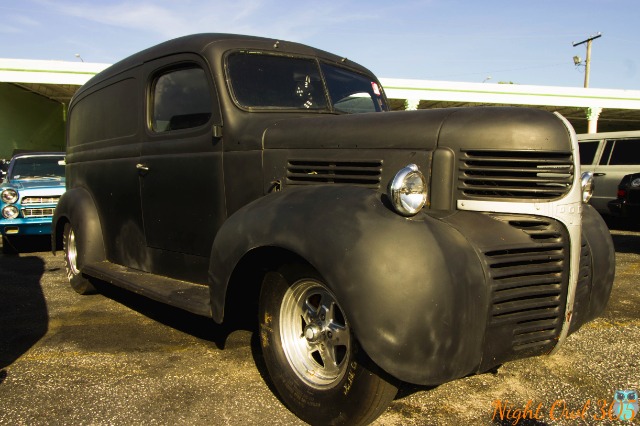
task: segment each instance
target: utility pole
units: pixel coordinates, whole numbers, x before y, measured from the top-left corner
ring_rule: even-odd
[[[584,86],[586,89],[589,85],[590,67],[591,55],[591,51],[592,41],[602,36],[602,35],[599,31],[596,35],[592,36],[585,40],[580,42],[574,42],[572,47],[575,47],[582,44],[587,43],[587,50],[585,64],[585,73]]]

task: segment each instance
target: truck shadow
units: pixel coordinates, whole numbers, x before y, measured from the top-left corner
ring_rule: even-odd
[[[28,253],[47,252],[51,251],[51,239],[50,235],[27,235],[18,237],[14,236],[5,237],[4,242],[8,243],[2,246],[2,251],[5,256],[16,256],[20,253]]]
[[[7,375],[6,368],[25,353],[46,334],[48,327],[48,312],[43,291],[40,282],[44,272],[45,265],[43,260],[36,256],[10,256],[0,255],[0,384]]]
[[[140,313],[154,321],[200,339],[214,343],[218,349],[224,349],[227,344],[228,337],[234,332],[240,330],[254,331],[256,325],[251,324],[257,322],[254,318],[250,321],[220,324],[215,323],[212,319],[191,313],[175,307],[153,300],[99,280],[91,280],[100,294],[116,302]]]
[[[611,231],[624,231],[624,234],[613,232],[612,235],[613,242],[617,253],[627,253],[640,254],[640,221],[627,218],[621,218],[610,216],[602,216]]]
[[[232,321],[228,321],[221,325],[216,323],[212,319],[189,313],[180,309],[152,300],[99,280],[91,280],[100,294],[161,324],[198,338],[214,343],[217,348],[222,350],[235,344],[228,337],[233,333],[240,330],[251,332],[250,345],[251,355],[258,371],[265,383],[276,397],[283,403],[270,378],[263,356],[260,343],[255,311],[251,309],[244,313],[235,315]],[[417,392],[432,390],[434,386],[420,386],[407,383],[398,383],[399,387],[396,402]],[[389,409],[402,411],[406,410],[403,403],[399,401],[399,405],[395,404]]]
[[[251,355],[258,371],[262,378],[273,394],[280,398],[275,388],[270,380],[267,368],[263,358],[260,342],[255,311],[249,311],[235,315],[233,319],[222,324],[215,323],[212,319],[190,313],[181,309],[153,300],[99,280],[91,280],[100,294],[130,309],[134,310],[152,320],[200,339],[211,342],[220,350],[234,346],[233,339],[229,338],[232,333],[242,330],[251,332],[250,345]]]
[[[612,234],[612,238],[615,248],[616,253],[625,253],[640,254],[640,234],[632,235],[628,235]]]

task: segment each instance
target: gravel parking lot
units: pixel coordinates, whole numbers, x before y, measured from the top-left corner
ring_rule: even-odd
[[[302,423],[283,406],[269,386],[256,337],[252,330],[234,330],[215,325],[212,321],[167,307],[109,286],[101,286],[98,296],[79,296],[66,283],[62,256],[49,254],[47,237],[30,240],[16,256],[0,255],[0,425],[75,424],[250,424],[297,425]],[[640,341],[640,293],[637,276],[640,271],[640,231],[611,224],[617,255],[617,272],[611,299],[604,315],[571,336],[557,355],[509,362],[493,372],[469,377],[433,388],[405,386],[388,410],[377,420],[377,425],[474,424],[526,425],[559,424],[612,424],[607,412],[616,389],[640,389],[639,367]],[[532,418],[519,419],[529,406]]]

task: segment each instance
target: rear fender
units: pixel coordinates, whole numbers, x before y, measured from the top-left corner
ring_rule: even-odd
[[[74,230],[78,246],[83,248],[78,254],[78,265],[81,269],[84,264],[101,261],[106,259],[101,223],[94,201],[89,192],[83,188],[74,188],[66,191],[59,200],[52,221],[52,249],[54,254],[57,249],[62,249],[62,236],[65,223],[70,222]]]

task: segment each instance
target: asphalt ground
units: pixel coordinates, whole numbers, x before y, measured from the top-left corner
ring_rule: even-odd
[[[150,301],[108,285],[101,286],[97,296],[81,296],[73,292],[66,281],[62,256],[48,253],[48,237],[31,239],[21,246],[19,255],[0,255],[0,425],[114,425],[131,424],[154,425],[247,425],[251,424],[294,425],[304,424],[286,409],[269,386],[256,335],[251,328],[236,330],[215,325],[212,321]],[[616,249],[616,278],[610,302],[603,315],[571,336],[557,354],[510,362],[489,373],[468,377],[433,388],[405,385],[387,411],[376,421],[376,425],[495,425],[630,424],[613,420],[608,412],[615,390],[640,389],[640,292],[637,275],[640,271],[640,230],[614,223],[611,230]]]

